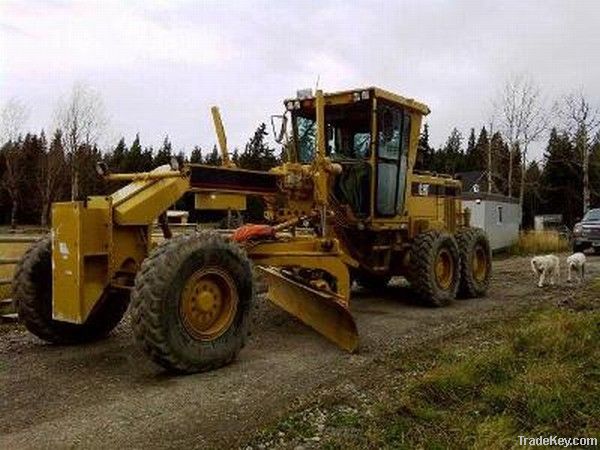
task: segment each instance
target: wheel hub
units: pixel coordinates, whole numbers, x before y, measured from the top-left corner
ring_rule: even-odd
[[[436,258],[435,267],[435,275],[437,284],[443,289],[450,289],[454,276],[454,264],[452,256],[447,249],[441,249]]]
[[[217,268],[212,267],[200,269],[190,276],[185,285],[180,297],[180,304],[179,313],[183,324],[190,336],[197,340],[208,341],[215,339],[224,333],[230,326],[237,310],[238,298],[235,283],[229,274]]]
[[[479,245],[474,249],[473,264],[473,277],[478,281],[484,281],[486,277],[488,272],[487,255],[483,248]]]

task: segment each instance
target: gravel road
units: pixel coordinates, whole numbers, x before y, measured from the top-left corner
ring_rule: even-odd
[[[342,383],[349,373],[367,376],[370,367],[393,350],[402,346],[418,348],[426,342],[470,321],[492,320],[508,311],[541,302],[555,302],[567,296],[575,287],[563,281],[557,286],[540,289],[535,286],[527,258],[517,257],[495,261],[492,287],[486,299],[459,301],[444,309],[427,308],[415,303],[408,291],[399,286],[392,286],[382,295],[375,297],[357,289],[354,293],[352,305],[361,337],[361,351],[355,355],[346,354],[297,321],[264,300],[260,302],[251,339],[236,361],[228,367],[209,373],[190,376],[170,376],[149,362],[133,344],[126,319],[110,338],[102,342],[76,347],[50,346],[36,339],[19,326],[0,324],[0,448],[49,448],[62,447],[107,448],[228,448],[241,445],[258,430],[280,417],[317,389]],[[600,275],[600,259],[589,256],[588,278]]]

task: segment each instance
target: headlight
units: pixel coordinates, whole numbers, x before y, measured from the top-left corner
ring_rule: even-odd
[[[357,102],[361,100],[361,96],[360,92],[354,92],[353,95],[353,101]]]
[[[582,232],[582,224],[580,223],[576,223],[573,229],[573,234],[578,235],[580,235]]]

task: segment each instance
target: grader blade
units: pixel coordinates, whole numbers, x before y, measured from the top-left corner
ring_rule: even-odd
[[[341,298],[335,294],[315,289],[284,276],[277,270],[270,268],[258,266],[268,285],[267,297],[274,303],[318,332],[341,348],[350,352],[356,351],[358,347],[358,333],[355,321]]]

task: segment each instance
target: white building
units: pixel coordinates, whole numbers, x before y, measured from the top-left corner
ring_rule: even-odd
[[[522,221],[522,213],[517,199],[494,193],[488,194],[485,172],[466,172],[456,175],[463,183],[463,192],[461,196],[463,203],[463,208],[468,208],[471,212],[471,225],[483,229],[487,233],[492,250],[497,250],[509,247],[517,242]]]

